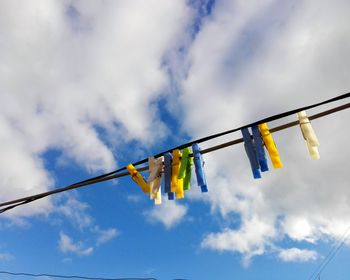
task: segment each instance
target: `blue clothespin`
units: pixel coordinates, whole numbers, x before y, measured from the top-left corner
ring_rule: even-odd
[[[252,128],[252,132],[255,146],[256,154],[260,167],[261,171],[264,172],[269,170],[266,156],[264,148],[263,143],[259,129],[257,125],[253,125]]]
[[[208,190],[205,175],[203,168],[204,164],[201,153],[200,154],[200,149],[197,143],[196,143],[192,145],[193,157],[194,159],[195,171],[197,179],[197,182],[200,187],[202,192],[208,192]]]
[[[164,192],[168,194],[168,199],[170,200],[174,200],[175,196],[175,194],[169,190],[171,190],[171,183],[172,165],[172,156],[170,152],[164,154]]]
[[[253,174],[254,179],[261,178],[261,176],[259,168],[259,164],[252,139],[249,131],[248,128],[242,128],[241,130],[243,137],[245,150],[249,160]]]

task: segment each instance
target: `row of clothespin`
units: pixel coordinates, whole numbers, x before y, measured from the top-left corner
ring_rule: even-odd
[[[274,168],[282,168],[283,166],[276,146],[268,127],[266,123],[257,125],[253,125],[251,128],[252,135],[248,128],[242,128],[241,131],[243,138],[245,150],[248,157],[254,178],[261,178],[261,172],[269,171],[265,153],[264,145],[268,153]],[[318,150],[319,142],[315,133],[311,125],[311,123],[305,111],[302,111],[297,114],[301,131],[306,143],[310,155],[312,159],[319,159],[320,157]]]
[[[131,163],[126,167],[132,178],[142,189],[144,193],[148,193],[151,199],[157,204],[161,204],[162,197],[161,194],[161,182],[164,174],[164,191],[167,195],[169,200],[179,199],[183,199],[186,191],[190,190],[191,175],[193,162],[195,166],[195,171],[198,185],[203,193],[208,191],[205,174],[203,169],[204,163],[198,144],[192,144],[192,153],[190,147],[183,148],[182,152],[178,149],[173,150],[172,153],[167,152],[160,158],[149,157],[148,161],[149,165],[149,176],[147,181]],[[265,147],[274,168],[282,168],[283,166],[276,146],[272,136],[266,123],[257,125],[253,125],[249,128],[247,127],[241,129],[246,153],[249,160],[254,179],[261,178],[261,172],[265,172],[269,170],[265,152]],[[318,147],[319,143],[311,124],[305,111],[302,111],[297,114],[299,120],[299,124],[310,155],[312,159],[319,159]]]
[[[208,192],[205,174],[203,169],[204,163],[198,144],[196,143],[192,145],[192,150],[188,147],[184,148],[182,152],[178,149],[173,150],[172,153],[168,152],[164,154],[164,156],[157,158],[149,157],[148,161],[149,165],[149,176],[147,180],[142,176],[132,164],[127,165],[127,169],[135,182],[141,187],[144,193],[149,193],[150,199],[154,200],[155,204],[161,204],[162,197],[161,194],[161,184],[163,174],[164,176],[164,191],[168,196],[168,200],[181,199],[185,198],[185,191],[190,190],[190,186],[193,162],[194,163],[198,186],[200,187],[202,192]]]

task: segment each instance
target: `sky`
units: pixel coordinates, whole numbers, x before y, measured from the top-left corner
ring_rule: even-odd
[[[204,0],[54,1],[35,0],[24,1],[0,1],[0,202],[50,190],[110,171],[192,140],[249,123],[268,116],[331,98],[349,91],[350,39],[350,2],[345,0],[255,1]],[[320,141],[320,161],[310,160],[299,126],[273,134],[285,168],[265,172],[262,179],[253,180],[243,145],[237,145],[204,155],[209,193],[201,193],[193,175],[191,189],[184,200],[168,201],[164,196],[162,205],[156,206],[129,177],[102,183],[42,199],[0,215],[0,270],[100,277],[153,277],[159,279],[308,279],[350,225],[349,145],[345,143],[350,136],[347,121],[350,117],[350,109],[311,122]],[[348,260],[350,256],[349,243],[342,247],[321,275],[321,279],[346,279],[350,271]],[[241,137],[238,132],[200,145],[203,148]],[[296,120],[294,115],[268,125],[272,126]],[[2,275],[1,279],[34,279]],[[330,106],[307,111],[311,115]]]

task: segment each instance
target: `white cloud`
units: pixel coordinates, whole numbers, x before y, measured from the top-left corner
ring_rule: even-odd
[[[77,228],[81,230],[92,226],[93,222],[93,218],[87,213],[88,208],[89,210],[89,205],[80,201],[72,195],[66,195],[66,202],[62,203],[56,208],[56,212],[63,215]]]
[[[27,196],[32,194],[35,192],[42,192],[46,190],[46,188],[52,186],[52,180],[49,175],[45,172],[42,160],[36,155],[29,150],[26,144],[23,140],[23,135],[15,131],[11,125],[0,115],[0,152],[2,156],[0,160],[0,186],[1,202],[10,199]],[[22,209],[15,209],[5,213],[1,216],[12,218],[17,216],[27,216],[39,213],[48,213],[51,209],[51,203],[49,199],[33,202],[31,206],[23,206]]]
[[[163,202],[161,205],[157,205],[155,206],[150,210],[145,211],[144,214],[148,221],[152,223],[158,222],[162,223],[165,227],[166,229],[170,229],[181,222],[184,218],[188,210],[187,206],[180,204],[179,204],[175,201],[168,201],[164,196]]]
[[[91,248],[91,253],[95,246],[99,246],[104,244],[110,241],[121,233],[115,228],[110,228],[104,229],[97,225],[94,219],[89,213],[90,206],[86,203],[80,201],[75,197],[74,193],[64,195],[65,202],[60,202],[56,209],[55,213],[58,214],[58,217],[63,216],[65,220],[69,221],[73,227],[73,228],[78,229],[80,233],[85,235],[89,232],[89,244],[95,244],[88,247]],[[61,223],[64,222],[59,220],[55,222]]]
[[[310,250],[295,248],[292,248],[288,249],[284,249],[279,252],[278,256],[282,261],[287,262],[307,262],[316,260],[318,255],[317,252]]]
[[[266,249],[267,241],[270,240],[276,236],[276,233],[273,225],[269,225],[266,221],[260,220],[256,217],[255,217],[250,220],[243,220],[244,224],[238,230],[234,230],[227,228],[221,232],[208,234],[201,243],[201,247],[218,251],[238,252],[245,255],[244,262],[245,265],[248,265],[251,257],[264,254]]]
[[[168,82],[167,70],[162,66],[164,55],[176,42],[190,16],[190,11],[185,1],[134,1],[90,3],[83,1],[74,1],[50,2],[39,0],[21,5],[22,9],[18,9],[19,2],[0,2],[0,31],[2,38],[0,45],[0,95],[1,99],[0,110],[0,195],[3,201],[47,190],[55,183],[41,160],[44,153],[52,148],[62,152],[59,162],[74,162],[90,172],[110,170],[116,167],[119,153],[113,149],[132,140],[139,141],[140,150],[158,141],[167,133],[167,129],[159,117],[157,103],[158,99],[163,96]],[[47,213],[52,209],[50,200],[46,199],[12,211],[12,215],[25,216],[40,213]]]
[[[347,49],[350,45],[350,24],[346,11],[350,9],[350,2],[338,0],[330,6],[327,1],[300,1],[296,4],[267,1],[225,1],[217,2],[212,15],[204,21],[202,28],[192,44],[188,45],[189,53],[184,62],[189,66],[182,82],[181,107],[183,111],[185,129],[194,138],[236,127],[276,113],[322,100],[349,91],[348,67],[350,59]],[[243,254],[245,258],[267,252],[266,247],[286,237],[299,241],[315,243],[326,238],[334,239],[342,235],[350,223],[350,200],[348,163],[349,147],[343,143],[350,136],[346,120],[350,119],[349,110],[312,122],[321,143],[320,149],[321,159],[313,162],[309,157],[299,127],[273,134],[285,168],[264,173],[262,180],[253,180],[248,162],[242,145],[231,147],[205,156],[210,196],[195,197],[209,203],[213,213],[220,213],[224,219],[234,212],[240,216],[242,222],[233,229],[224,227],[222,231],[208,234],[202,242],[202,247],[214,250],[227,250]],[[241,137],[240,132],[224,137],[222,141]],[[204,147],[221,142],[216,140],[202,145]],[[258,224],[258,230],[254,230],[253,221]],[[310,115],[319,110],[310,110]],[[295,115],[287,120],[296,120]],[[315,14],[315,4],[318,8]]]
[[[99,226],[89,212],[91,208],[87,203],[79,201],[74,191],[63,196],[57,204],[55,211],[49,216],[50,220],[54,226],[57,225],[61,228],[67,221],[72,226],[73,230],[77,230],[77,238],[83,238],[85,242],[73,242],[71,238],[66,234],[62,232],[60,233],[59,246],[60,250],[65,253],[70,253],[72,252],[80,256],[87,256],[93,253],[97,247],[107,243],[119,235],[121,233],[115,228],[110,228],[104,229]],[[63,260],[65,262],[69,262],[69,258],[67,261]]]
[[[115,228],[111,228],[104,230],[97,228],[98,237],[97,238],[96,244],[99,245],[106,243],[116,237],[119,233]]]
[[[285,219],[284,228],[287,233],[288,233],[289,237],[297,241],[300,241],[305,240],[309,242],[314,242],[314,237],[313,239],[314,234],[310,224],[308,220],[303,217],[298,217],[298,218],[290,216]]]
[[[88,256],[92,254],[93,252],[93,247],[86,247],[82,242],[78,242],[74,243],[72,239],[66,234],[62,232],[60,234],[59,244],[59,248],[61,252],[66,253],[73,253],[79,256]]]

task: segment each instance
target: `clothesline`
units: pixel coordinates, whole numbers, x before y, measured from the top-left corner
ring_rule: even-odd
[[[129,175],[129,172],[123,172],[127,167],[123,167],[119,169],[96,177],[94,177],[86,180],[61,188],[38,194],[0,203],[0,214],[14,208],[54,194],[59,193],[78,188],[118,178]],[[184,149],[196,143],[201,143],[225,135],[260,124],[280,119],[307,109],[314,108],[325,104],[330,103],[350,97],[350,93],[344,94],[325,101],[311,105],[306,106],[279,114],[263,119],[241,127],[229,130],[189,142],[164,152],[154,155],[155,159],[167,153],[176,149]],[[344,104],[308,117],[310,121],[343,110],[350,108],[350,103]],[[234,140],[217,145],[200,151],[200,154],[204,154],[244,142],[244,138],[239,138]],[[271,133],[286,129],[293,126],[299,125],[299,121],[294,121],[270,129]],[[149,169],[149,166],[143,166],[135,169],[138,171],[145,171]],[[132,164],[137,166],[147,162],[148,158]],[[188,156],[193,157],[192,152]]]

